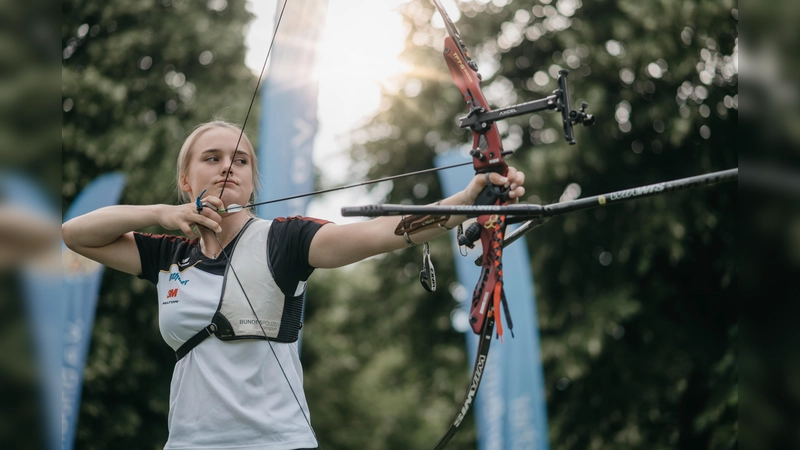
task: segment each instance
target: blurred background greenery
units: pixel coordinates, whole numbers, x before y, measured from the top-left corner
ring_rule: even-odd
[[[738,407],[737,186],[733,183],[574,214],[550,221],[528,236],[537,295],[552,449],[621,448],[738,448]],[[495,107],[546,97],[554,88],[557,70],[569,68],[573,106],[587,100],[598,124],[577,132],[578,145],[569,146],[562,140],[558,115],[540,114],[501,122],[505,148],[517,151],[508,162],[526,172],[529,203],[557,202],[569,185],[586,196],[734,167],[744,142],[738,131],[738,6],[734,1],[537,0],[457,2],[462,15],[457,25],[482,70],[484,92]],[[179,146],[192,127],[215,116],[241,123],[256,81],[244,64],[244,31],[250,18],[242,0],[196,1],[185,0],[89,2],[62,2],[62,209],[96,176],[122,169],[129,177],[123,204],[175,203],[174,166]],[[413,449],[430,447],[446,428],[469,381],[463,336],[452,329],[449,315],[455,304],[447,288],[429,296],[416,283],[419,249],[407,249],[336,271],[318,271],[311,279],[302,354],[313,423],[324,449]],[[166,440],[169,384],[175,357],[158,335],[154,288],[144,281],[112,271],[106,271],[85,376],[76,449],[161,448]],[[434,154],[462,145],[471,137],[452,122],[465,108],[441,57],[443,30],[432,26],[433,6],[426,0],[413,0],[399,6],[409,28],[403,58],[415,68],[396,89],[386,88],[382,110],[356,136],[351,152],[356,168],[367,166],[371,178],[431,167]],[[442,197],[436,176],[395,181],[386,202],[424,204]],[[449,243],[441,238],[432,246],[440,284],[455,282]],[[474,448],[475,428],[471,422],[454,438],[452,448]],[[769,442],[779,431],[764,432],[756,442]],[[247,131],[257,141],[257,129]]]
[[[0,181],[22,174],[40,189],[45,201],[51,199],[53,208],[57,210],[60,187],[59,129],[61,113],[58,91],[60,83],[58,34],[60,21],[57,4],[47,1],[34,0],[29,2],[0,1]],[[25,313],[24,294],[17,269],[35,258],[42,259],[43,247],[50,252],[50,270],[39,270],[41,280],[51,281],[60,279],[57,248],[57,213],[47,218],[40,211],[21,202],[14,203],[0,187],[0,442],[10,448],[41,448],[44,444],[43,412],[40,402],[41,384]]]

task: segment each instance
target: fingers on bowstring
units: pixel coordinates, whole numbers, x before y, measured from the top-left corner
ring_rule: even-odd
[[[221,228],[220,224],[221,220],[221,216],[217,213],[215,207],[205,201],[201,201],[202,208],[198,209],[193,204],[190,212],[186,212],[181,216],[180,225],[180,229],[188,236],[193,238],[198,236],[199,232],[196,227],[201,226],[216,232],[220,232]]]
[[[219,215],[213,207],[207,207],[203,208],[202,212],[195,220],[197,225],[203,226],[213,231],[218,232],[222,232],[220,224],[222,220],[221,216]]]
[[[189,239],[193,239],[198,237],[193,228],[189,223],[183,223],[180,225],[180,229]]]
[[[219,210],[224,209],[224,204],[219,197],[209,195],[209,196],[201,199],[201,203],[209,205],[213,210]]]

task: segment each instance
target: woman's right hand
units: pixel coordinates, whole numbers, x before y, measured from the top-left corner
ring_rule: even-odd
[[[216,197],[211,196],[201,199],[201,203],[208,205],[208,207],[204,207],[199,214],[195,204],[191,203],[166,207],[163,213],[159,215],[159,225],[168,230],[179,230],[185,234],[188,238],[193,239],[200,236],[197,226],[203,227],[218,233],[222,231],[221,225],[222,217],[216,211],[223,207],[220,199]]]

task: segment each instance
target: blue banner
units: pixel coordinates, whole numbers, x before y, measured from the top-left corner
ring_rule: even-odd
[[[62,344],[61,393],[62,399],[61,438],[63,450],[69,450],[73,448],[79,410],[83,373],[90,342],[96,307],[104,266],[71,251],[62,242],[62,263],[63,277],[60,284],[62,311]],[[82,191],[71,205],[65,217],[64,221],[100,208],[117,204],[121,195],[125,182],[124,174],[113,173],[99,177]]]
[[[51,199],[38,184],[20,173],[4,171],[0,176],[0,192],[3,204],[14,207],[19,217],[23,217],[36,229],[49,229],[40,239],[44,241],[52,240],[52,248],[44,247],[20,261],[18,266],[28,334],[33,343],[37,382],[40,388],[40,400],[42,407],[46,449],[51,450],[59,449],[61,397],[59,361],[61,349],[61,340],[59,324],[61,311],[60,296],[61,282],[59,260],[59,250],[56,238],[60,212]]]
[[[514,327],[513,339],[504,320],[504,342],[496,341],[491,346],[486,369],[475,403],[478,450],[549,450],[545,391],[532,275],[525,239],[521,238],[503,251],[504,286]],[[466,290],[466,299],[461,305],[464,314],[468,315],[473,290],[480,274],[480,268],[474,264],[475,258],[480,255],[480,240],[466,258],[460,256],[454,234],[452,240],[459,282]],[[474,176],[474,171],[468,167],[439,171],[444,196],[451,196],[462,190]],[[439,167],[467,161],[468,156],[453,151],[435,158],[435,165]],[[467,325],[466,329],[467,347],[470,363],[474,360],[477,349],[477,337]]]
[[[318,89],[317,69],[319,49],[325,26],[327,14],[327,0],[294,0],[284,13],[272,52],[269,71],[261,95],[261,109],[258,151],[261,186],[258,200],[263,201],[310,192],[314,185],[314,172],[312,160],[314,137],[318,128],[317,111]],[[308,201],[308,197],[259,206],[257,215],[266,219],[284,216],[304,215]]]

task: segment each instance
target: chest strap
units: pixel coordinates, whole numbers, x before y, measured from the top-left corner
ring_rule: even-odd
[[[198,345],[208,337],[212,335],[217,330],[217,326],[212,323],[207,326],[201,330],[192,337],[181,346],[176,352],[177,360],[180,360],[194,348]]]

